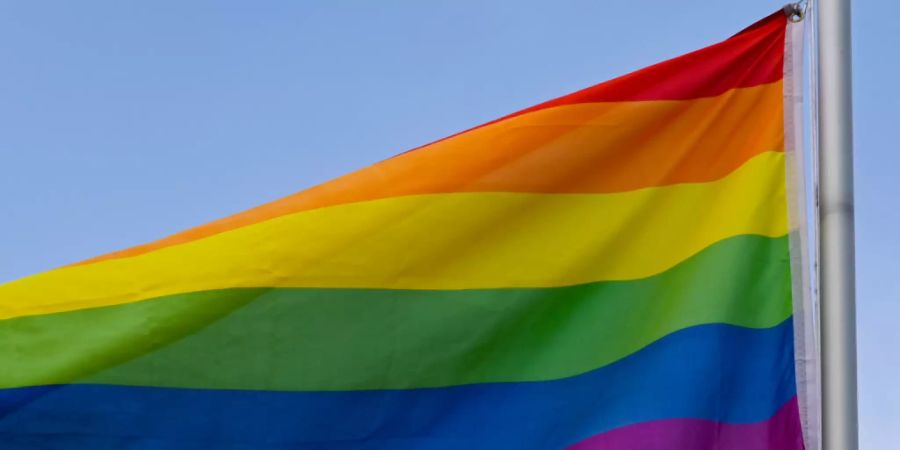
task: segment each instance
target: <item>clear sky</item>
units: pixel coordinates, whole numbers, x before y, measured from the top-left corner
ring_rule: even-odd
[[[778,1],[643,0],[635,2],[593,0],[265,1],[0,1],[0,282],[146,241],[268,201],[512,111],[721,40],[781,6]],[[861,425],[861,441],[864,449],[895,449],[900,435],[900,312],[900,211],[898,207],[900,147],[890,135],[900,124],[900,40],[896,31],[900,1],[856,0],[853,20]]]

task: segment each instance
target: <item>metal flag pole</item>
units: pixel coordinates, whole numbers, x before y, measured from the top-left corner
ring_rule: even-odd
[[[820,320],[822,379],[822,438],[823,450],[858,450],[855,303],[853,166],[852,145],[850,0],[817,0],[813,4],[818,22],[818,54],[819,144],[819,202]]]

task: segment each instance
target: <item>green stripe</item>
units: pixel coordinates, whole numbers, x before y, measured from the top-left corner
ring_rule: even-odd
[[[699,324],[724,323],[756,328],[773,327],[791,315],[789,266],[787,239],[745,235],[723,240],[666,272],[643,280],[604,282],[560,288],[439,291],[339,289],[239,289],[183,294],[117,306],[0,321],[0,387],[8,387],[75,382],[172,387],[279,390],[340,390],[430,387],[487,382],[543,380],[572,376],[613,362],[674,331]]]

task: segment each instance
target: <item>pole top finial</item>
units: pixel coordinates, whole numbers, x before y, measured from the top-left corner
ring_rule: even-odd
[[[787,17],[789,21],[796,23],[801,21],[804,19],[806,11],[807,1],[802,1],[804,2],[799,2],[786,4],[783,8],[784,13]]]

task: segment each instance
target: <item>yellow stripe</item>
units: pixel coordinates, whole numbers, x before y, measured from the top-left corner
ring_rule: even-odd
[[[677,185],[612,194],[457,193],[400,197],[337,206],[291,214],[196,241],[129,258],[66,267],[0,286],[0,319],[124,303],[177,293],[234,287],[352,287],[410,289],[447,289],[560,286],[593,281],[642,278],[662,272],[713,243],[742,233],[776,237],[787,233],[782,152],[764,152],[731,174],[716,182]]]

